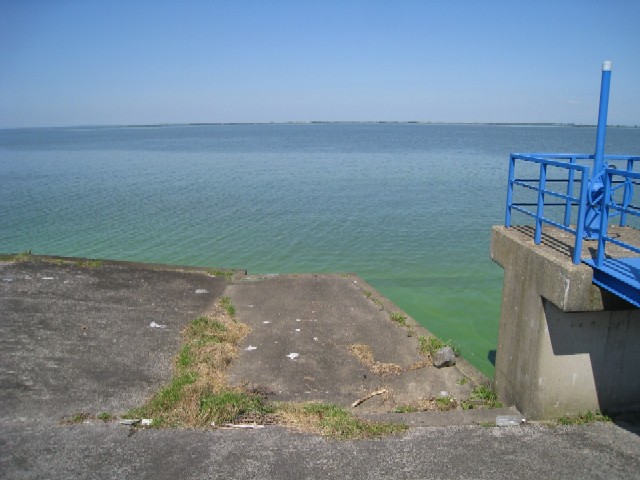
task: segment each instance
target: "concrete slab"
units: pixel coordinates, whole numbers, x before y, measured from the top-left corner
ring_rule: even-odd
[[[224,431],[135,429],[94,419],[68,426],[59,421],[75,412],[120,412],[136,406],[171,377],[171,358],[178,350],[180,329],[190,320],[207,311],[225,290],[226,280],[193,273],[155,270],[136,265],[107,262],[95,269],[69,264],[36,263],[0,264],[0,479],[113,479],[308,478],[487,478],[640,478],[640,430],[636,424],[597,424],[585,426],[548,428],[540,425],[500,428],[449,425],[490,421],[494,414],[513,412],[455,412],[452,417],[436,412],[401,417],[413,427],[402,436],[370,441],[337,442],[276,427],[245,431]],[[282,352],[296,348],[302,356],[294,363],[285,357],[284,366],[308,371],[310,355],[296,342],[303,336],[326,336],[325,344],[334,345],[317,362],[331,368],[335,361],[327,356],[351,340],[330,330],[357,330],[353,322],[365,320],[371,325],[357,340],[370,342],[377,359],[406,364],[414,359],[415,350],[404,352],[397,346],[417,340],[393,324],[384,323],[393,307],[385,298],[377,298],[384,311],[356,289],[370,289],[356,277],[304,276],[298,285],[291,276],[227,287],[238,305],[238,316],[254,323],[254,335],[267,317],[278,321],[281,331],[288,333],[289,319],[301,337],[291,337]],[[345,402],[367,385],[361,381],[356,387],[331,390]],[[279,380],[291,397],[307,395],[293,389],[298,383]],[[341,353],[339,362],[361,368]],[[282,358],[272,350],[276,370]],[[167,326],[163,330],[149,327],[151,322]],[[274,293],[284,294],[288,287],[292,301]],[[381,327],[377,342],[373,324]],[[385,414],[370,414],[368,418],[385,418]],[[265,306],[264,316],[259,316],[259,305]],[[336,321],[323,326],[324,319]],[[330,303],[327,294],[336,294]]]
[[[167,381],[171,373],[171,362],[180,344],[180,331],[186,323],[209,309],[220,296],[227,283],[225,279],[177,271],[157,270],[121,263],[105,262],[98,268],[80,267],[77,262],[58,264],[41,260],[27,263],[0,263],[0,418],[8,421],[23,418],[33,421],[53,418],[55,422],[78,411],[101,412],[122,412],[139,405]],[[149,327],[152,322],[165,326],[161,328]]]
[[[418,336],[429,333],[408,317],[406,327],[391,320],[390,313],[401,312],[399,308],[376,300],[380,296],[357,275],[345,275],[289,275],[262,277],[247,277],[244,281],[230,286],[226,292],[236,306],[238,320],[251,326],[252,331],[244,340],[242,353],[230,371],[230,383],[266,391],[272,400],[289,401],[319,400],[346,406],[374,391],[385,389],[388,393],[363,402],[355,411],[362,412],[392,411],[396,405],[438,396],[443,392],[456,398],[467,398],[472,390],[471,383],[461,384],[465,375],[456,367],[437,369],[430,364],[414,370],[410,367],[426,360],[419,352]],[[354,344],[369,345],[375,361],[397,365],[400,373],[387,375],[377,374],[350,353],[349,347]],[[298,354],[293,360],[290,354]]]

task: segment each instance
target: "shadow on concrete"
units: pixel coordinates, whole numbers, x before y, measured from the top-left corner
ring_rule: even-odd
[[[592,312],[565,313],[548,301],[543,301],[553,356],[566,356],[566,366],[567,376],[564,380],[565,388],[580,388],[584,391],[595,389],[600,410],[615,417],[619,412],[640,412],[640,378],[637,367],[640,362],[640,348],[625,340],[631,336],[636,338],[640,333],[640,324],[630,311]],[[575,371],[586,371],[578,366],[587,363],[591,366],[585,370],[593,372],[593,378],[580,378],[575,372],[571,378],[572,364],[576,365]],[[637,422],[638,416],[632,413],[624,417],[627,424],[630,420]],[[637,423],[634,433],[638,433]]]

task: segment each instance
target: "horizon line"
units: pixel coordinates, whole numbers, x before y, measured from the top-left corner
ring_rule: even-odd
[[[597,124],[566,122],[466,122],[444,121],[385,120],[292,120],[290,121],[258,121],[236,122],[227,121],[213,122],[184,122],[125,124],[92,124],[60,125],[54,126],[50,125],[6,127],[0,127],[0,130],[63,128],[146,128],[180,126],[204,126],[227,125],[291,125],[336,124],[393,124],[416,125],[476,125],[499,126],[556,126],[579,127],[597,127]],[[607,127],[640,128],[639,124],[607,124]]]

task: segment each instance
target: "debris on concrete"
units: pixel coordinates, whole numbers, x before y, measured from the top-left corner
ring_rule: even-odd
[[[525,419],[518,415],[497,415],[496,418],[496,426],[502,427],[511,426],[518,426],[525,423]]]
[[[438,368],[454,366],[456,363],[456,355],[451,347],[447,346],[442,348],[435,353],[433,357],[433,365]]]
[[[197,294],[204,294],[209,293],[208,290],[204,289],[196,289],[195,292]]]
[[[292,360],[293,360],[299,357],[299,353],[291,353],[287,355],[286,356]]]
[[[141,419],[121,419],[119,423],[123,425],[132,426],[133,426],[141,422]]]
[[[257,349],[257,347],[250,345],[243,350],[248,351],[252,351]]]
[[[142,427],[143,426],[151,426],[153,423],[153,419],[142,419],[140,423]]]
[[[257,429],[266,428],[264,427],[266,426],[253,423],[254,424],[237,424],[227,423],[222,426],[226,428],[241,429]]]
[[[149,325],[149,327],[153,328],[157,328],[162,329],[166,328],[166,325],[162,325],[157,323],[154,321],[152,321]]]
[[[375,396],[380,395],[387,393],[387,389],[382,389],[375,391],[357,400],[351,404],[351,407],[354,408],[356,407],[367,400]]]

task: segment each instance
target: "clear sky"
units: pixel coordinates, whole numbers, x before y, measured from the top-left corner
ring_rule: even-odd
[[[596,123],[602,60],[613,60],[609,124],[640,124],[640,0],[367,0],[255,0],[201,1],[125,0],[0,0],[0,127],[203,122],[340,121],[549,122]]]

